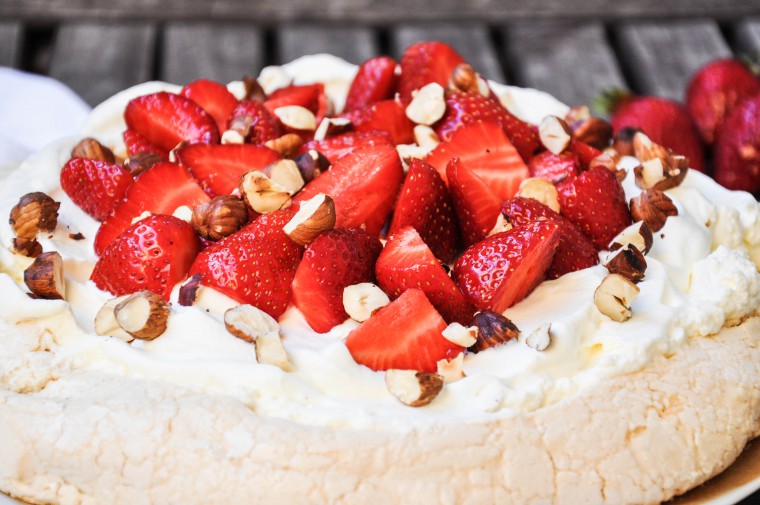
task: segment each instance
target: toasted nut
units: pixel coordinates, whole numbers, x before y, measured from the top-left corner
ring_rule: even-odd
[[[665,180],[665,170],[661,159],[657,158],[654,158],[643,162],[633,169],[636,177],[636,184],[643,189],[651,189],[659,182]]]
[[[336,117],[334,118],[324,118],[320,123],[314,134],[314,140],[320,141],[325,139],[327,137],[347,132],[353,128],[353,124],[348,118],[342,118]]]
[[[443,330],[442,334],[445,339],[457,345],[467,348],[473,346],[477,342],[478,328],[477,326],[466,327],[459,323],[455,322],[450,324]]]
[[[42,252],[42,245],[35,239],[28,239],[15,237],[12,242],[14,252],[21,254],[27,257],[34,258],[38,257]]]
[[[650,227],[643,221],[638,221],[623,230],[611,240],[609,247],[609,251],[614,251],[625,247],[630,244],[637,248],[643,254],[647,254],[653,245],[653,235]]]
[[[316,119],[313,113],[308,109],[304,107],[296,105],[289,105],[274,109],[273,112],[285,126],[297,130],[316,130]]]
[[[415,123],[430,126],[442,118],[446,110],[446,103],[444,97],[444,89],[439,83],[431,82],[418,90],[406,108],[406,116]]]
[[[560,207],[557,190],[554,184],[547,179],[539,178],[527,178],[521,182],[516,196],[533,199],[545,205],[554,211],[560,213]]]
[[[294,158],[294,160],[305,183],[312,181],[312,180],[330,167],[330,161],[321,153],[314,149],[310,149],[310,150]]]
[[[615,160],[612,156],[608,154],[603,153],[593,158],[589,163],[589,170],[598,166],[603,167],[610,171],[614,173],[620,172],[622,171],[625,175],[625,170],[618,170]]]
[[[161,335],[166,331],[170,309],[168,303],[158,294],[143,290],[127,296],[115,306],[114,313],[116,320],[120,327],[134,338],[142,340],[153,340]]]
[[[539,125],[539,136],[542,144],[551,152],[555,154],[560,154],[567,148],[572,138],[572,133],[569,127],[565,121],[559,117],[550,115],[545,117]]]
[[[144,211],[139,215],[135,217],[131,220],[131,224],[134,224],[144,219],[153,215],[151,212],[146,210],[147,211]]]
[[[264,102],[266,99],[266,94],[263,88],[256,78],[247,75],[243,77],[243,81],[245,92],[243,98],[245,100],[249,100],[259,102]]]
[[[641,189],[653,189],[664,191],[680,185],[687,175],[689,168],[689,160],[685,156],[673,154],[651,142],[643,133],[637,133],[634,139],[635,142],[643,143],[648,146],[645,151],[647,156],[655,156],[643,161],[641,165],[634,168],[635,182]]]
[[[126,299],[129,295],[115,298],[110,300],[103,305],[95,316],[94,324],[94,328],[97,335],[106,336],[112,336],[128,342],[134,341],[134,337],[122,329],[116,319],[115,312],[115,307],[120,303]]]
[[[437,371],[438,375],[442,376],[445,384],[455,382],[465,377],[465,374],[463,368],[464,353],[460,353],[452,359],[442,359],[437,362]]]
[[[137,177],[141,173],[158,163],[163,161],[161,156],[152,152],[140,152],[142,153],[137,153],[125,159],[122,165],[124,169],[128,170],[133,177]]]
[[[632,198],[630,202],[631,214],[635,221],[645,221],[653,233],[659,231],[665,224],[668,217],[678,215],[678,211],[675,205],[669,197],[660,190],[651,189],[641,193],[639,196]]]
[[[405,370],[391,369],[386,372],[385,380],[388,390],[391,394],[404,404],[409,406],[416,407],[425,406],[434,400],[443,388],[444,380],[442,376],[437,374],[419,372],[412,370]]]
[[[236,118],[236,123],[230,126],[236,129],[229,129],[223,132],[221,136],[221,144],[244,144],[246,136],[250,130],[250,125],[244,118],[248,116],[243,116],[240,118]]]
[[[268,213],[273,212],[290,204],[290,192],[284,187],[272,181],[267,175],[260,171],[252,171],[242,176],[239,185],[239,191],[245,202],[255,211],[259,213]]]
[[[281,66],[267,66],[262,69],[258,78],[258,82],[267,95],[278,89],[286,87],[292,83],[292,79],[286,71]]]
[[[617,132],[613,141],[612,147],[619,156],[634,156],[633,139],[636,133],[641,131],[640,129],[631,127],[624,127]]]
[[[178,300],[179,304],[183,306],[192,306],[195,302],[202,277],[201,274],[195,274],[188,279],[179,289]]]
[[[470,351],[476,353],[507,342],[518,337],[520,333],[519,329],[508,318],[501,314],[488,310],[484,310],[474,315],[471,325],[478,327],[477,343],[467,349]]]
[[[639,293],[639,288],[631,281],[622,275],[610,273],[606,276],[596,290],[594,294],[594,303],[601,313],[618,322],[624,322],[632,316],[631,305],[633,301]]]
[[[18,238],[31,239],[35,239],[39,232],[50,232],[54,231],[57,225],[58,210],[61,204],[55,201],[46,194],[39,192],[33,192],[22,196],[17,204],[11,209],[9,222]]]
[[[194,210],[190,207],[186,205],[182,205],[177,207],[172,214],[172,216],[184,221],[190,224],[191,218],[192,220]]]
[[[283,228],[283,231],[296,243],[303,246],[310,244],[314,239],[322,233],[333,229],[335,224],[336,216],[334,202],[330,196],[321,193],[302,203],[298,211]]]
[[[342,299],[344,309],[351,318],[359,322],[363,322],[367,320],[375,313],[390,303],[389,297],[377,286],[371,283],[362,283],[351,285],[344,288]]]
[[[481,77],[468,63],[460,63],[454,69],[451,74],[448,84],[449,91],[456,91],[476,93],[486,97],[490,96],[490,89],[486,80]]]
[[[493,228],[488,232],[488,237],[493,235],[511,230],[513,227],[511,223],[503,214],[499,213],[497,220]]]
[[[292,368],[278,332],[270,332],[256,338],[255,343],[256,358],[258,363],[276,366],[284,371],[291,371]]]
[[[197,234],[205,239],[217,241],[236,232],[248,222],[248,210],[244,202],[239,197],[231,196],[219,196],[204,204],[200,205],[193,210],[190,222]]]
[[[419,124],[414,127],[413,131],[416,144],[420,147],[434,149],[441,141],[437,133],[430,126]]]
[[[40,298],[49,299],[64,299],[65,287],[63,275],[63,262],[59,252],[47,252],[39,255],[29,267],[24,272],[24,281],[26,285],[33,294]]]
[[[293,160],[287,159],[282,159],[269,164],[261,170],[272,182],[279,185],[284,188],[292,195],[299,191],[305,184],[304,180],[299,170],[298,166]]]
[[[591,112],[589,107],[584,105],[579,105],[571,108],[565,116],[564,121],[570,126],[573,131],[579,126],[583,123],[591,118]]]
[[[551,343],[551,323],[542,323],[525,336],[524,341],[527,346],[537,351],[544,351]]]
[[[296,153],[301,146],[303,145],[304,141],[300,135],[293,133],[287,133],[279,137],[265,142],[265,146],[275,151],[283,157],[289,157]]]
[[[169,161],[173,163],[179,163],[177,153],[186,147],[187,147],[191,144],[187,141],[183,140],[178,143],[169,153]]]
[[[93,138],[85,138],[78,143],[72,150],[71,157],[86,158],[94,160],[104,161],[110,163],[115,163],[115,158],[112,151]]]
[[[395,146],[402,164],[405,174],[408,170],[409,166],[414,159],[423,159],[435,148],[431,147],[422,147],[415,144],[399,144]]]
[[[654,142],[642,131],[638,131],[634,133],[632,141],[633,155],[642,162],[657,159],[664,161],[669,154],[668,149]]]
[[[609,272],[619,274],[627,278],[633,282],[637,283],[643,280],[647,266],[646,259],[640,250],[632,244],[629,244],[623,248],[619,249],[610,255],[605,262],[605,266]]]
[[[227,310],[224,315],[225,327],[231,334],[241,339],[250,343],[254,343],[257,338],[269,333],[279,333],[280,327],[276,320],[261,310],[249,304],[243,304]]]
[[[571,126],[574,138],[591,146],[597,149],[602,150],[609,146],[613,135],[613,129],[610,123],[600,118],[591,117],[584,121]]]

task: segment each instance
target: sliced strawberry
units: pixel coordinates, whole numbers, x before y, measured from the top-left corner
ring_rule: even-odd
[[[280,158],[279,154],[267,147],[249,144],[220,144],[210,145],[196,144],[181,149],[176,152],[179,162],[189,170],[207,192],[213,196],[220,195],[228,195],[236,189],[241,176],[248,172],[261,169]]]
[[[399,100],[390,99],[374,103],[366,107],[341,115],[352,122],[355,131],[362,131],[379,130],[389,132],[394,145],[414,143],[414,123],[406,116],[405,107]]]
[[[298,204],[291,207],[263,215],[237,232],[204,249],[197,257],[190,270],[189,275],[201,274],[201,283],[214,288],[242,303],[251,304],[275,318],[279,317],[286,309],[291,295],[291,285],[304,248],[289,239],[282,229],[298,210]]]
[[[572,139],[568,150],[576,154],[580,163],[579,167],[583,170],[587,170],[592,160],[593,160],[603,152],[583,142],[576,139]]]
[[[422,372],[433,373],[437,371],[437,362],[442,359],[450,359],[463,352],[464,348],[449,341],[441,335],[446,328],[446,323],[421,290],[409,289],[398,298],[375,314],[348,335],[345,341],[347,348],[356,362],[377,371],[392,369],[416,370]]]
[[[410,46],[404,51],[401,61],[401,74],[399,78],[398,89],[401,99],[406,102],[411,99],[412,92],[432,82],[436,82],[445,88],[448,84],[452,72],[457,65],[466,62],[453,48],[442,42],[434,41],[418,42]]]
[[[136,154],[147,152],[155,153],[161,157],[166,161],[168,161],[168,151],[150,142],[138,133],[127,128],[122,134],[128,156],[132,156]]]
[[[434,168],[423,160],[413,159],[410,166],[397,201],[388,235],[392,235],[403,227],[413,226],[436,257],[445,263],[451,263],[458,249],[459,243],[457,222],[452,199],[443,181]]]
[[[349,317],[344,309],[343,300],[344,287],[365,282],[375,282],[375,264],[382,248],[382,244],[377,237],[359,229],[335,229],[321,234],[308,246],[298,267],[292,285],[293,294],[292,299],[293,303],[302,313],[313,330],[319,333],[327,332],[337,325],[342,323]]]
[[[302,106],[314,113],[318,122],[328,114],[328,102],[323,83],[315,83],[304,85],[292,85],[281,88],[274,91],[268,95],[264,105],[270,113],[274,113],[275,109],[285,106]]]
[[[486,122],[476,122],[464,126],[455,132],[449,140],[441,143],[424,159],[436,169],[443,179],[447,181],[446,168],[451,158],[456,157],[487,184],[491,191],[501,199],[511,198],[518,191],[520,183],[529,176],[528,168],[512,144],[498,125]]]
[[[393,146],[389,132],[377,130],[368,130],[370,131],[353,132],[349,132],[334,136],[328,137],[322,140],[312,140],[304,144],[300,152],[305,152],[311,149],[317,150],[333,163],[342,157],[365,145],[373,146],[378,145],[386,145]]]
[[[225,131],[227,127],[227,122],[233,110],[238,104],[237,98],[229,91],[225,85],[211,80],[201,79],[192,82],[183,87],[179,94],[192,100],[213,117],[217,125],[219,132]]]
[[[96,254],[102,256],[108,245],[120,234],[132,224],[132,220],[145,212],[172,215],[179,206],[188,206],[192,208],[210,200],[199,184],[193,179],[185,168],[177,164],[166,162],[161,162],[142,172],[128,188],[123,199],[116,207],[113,212],[101,225],[95,238],[94,246]]]
[[[60,178],[61,187],[74,203],[98,221],[102,221],[110,215],[116,205],[122,198],[133,179],[129,172],[120,166],[115,164],[102,161],[83,158],[72,158],[64,166],[61,171]]]
[[[397,64],[395,60],[387,56],[380,56],[366,60],[359,68],[352,82],[347,95],[344,110],[348,112],[363,108],[376,102],[392,98],[395,94],[398,78],[396,71]]]
[[[278,119],[269,112],[261,103],[251,100],[243,100],[235,106],[230,114],[227,128],[235,127],[235,129],[249,132],[245,136],[245,141],[254,144],[262,144],[270,140],[278,138],[282,135],[282,127]]]
[[[513,226],[519,226],[542,219],[550,220],[558,224],[559,242],[557,250],[547,274],[547,278],[554,279],[570,272],[579,270],[596,265],[599,261],[595,247],[574,224],[564,218],[545,205],[533,199],[520,197],[516,197],[502,203],[501,211]]]
[[[529,166],[530,177],[537,177],[546,179],[556,184],[564,180],[569,177],[573,177],[579,173],[580,165],[580,161],[577,154],[569,150],[566,150],[558,155],[548,151],[544,151],[535,155],[531,160]]]
[[[449,187],[463,240],[467,247],[485,238],[495,225],[499,215],[501,199],[490,190],[489,186],[456,158],[452,158],[446,169],[449,181]]]
[[[186,222],[173,216],[163,215],[152,215],[130,226],[111,242],[96,264],[91,277],[96,286],[117,296],[129,294],[142,290],[148,290],[158,294],[168,300],[174,285],[184,279],[200,248],[199,242],[192,227]]]
[[[394,299],[410,288],[416,288],[424,292],[428,299],[447,322],[457,322],[468,324],[474,312],[473,307],[462,294],[443,267],[423,241],[415,229],[411,227],[405,227],[390,236],[377,262],[376,273],[379,286]]]
[[[463,125],[479,121],[499,124],[524,161],[528,162],[540,146],[537,127],[521,120],[512,114],[497,101],[484,97],[478,93],[451,92],[446,94],[446,112],[435,126],[435,129],[443,141],[451,138],[455,131]]]
[[[606,249],[612,238],[629,225],[632,221],[624,191],[620,183],[612,172],[603,167],[596,167],[583,173],[577,177],[567,179],[557,186],[562,216],[574,223],[591,241],[598,250]]]
[[[452,271],[452,276],[462,291],[477,308],[482,310],[487,309],[500,313],[524,298],[544,279],[559,243],[559,225],[555,222],[547,220],[539,220],[521,226],[517,226],[506,232],[498,233],[469,248],[456,262]]]
[[[306,185],[303,190],[296,195],[294,201],[304,201],[320,193],[330,195],[334,201],[336,212],[336,227],[351,228],[363,228],[373,235],[378,235],[391,211],[403,179],[403,171],[397,151],[390,145],[362,146],[337,160],[328,171],[322,174]]]
[[[123,115],[128,128],[138,133],[150,142],[167,151],[174,149],[180,142],[185,141],[192,143],[218,143],[220,139],[219,131],[213,118],[192,100],[176,94],[165,92],[159,92],[138,97],[129,102]]]

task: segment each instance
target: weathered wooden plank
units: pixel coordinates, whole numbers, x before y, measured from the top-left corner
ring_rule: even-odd
[[[184,84],[200,78],[206,78],[226,82],[240,79],[245,75],[257,75],[264,63],[264,43],[261,29],[249,25],[225,23],[219,24],[182,23],[169,23],[165,27],[161,61],[160,78],[178,84]]]
[[[400,57],[406,47],[416,42],[427,40],[438,40],[448,43],[453,47],[477,70],[485,77],[501,82],[505,81],[505,76],[490,38],[487,26],[483,24],[434,24],[432,25],[402,25],[392,30],[391,37],[391,52],[396,58]]]
[[[156,27],[149,24],[122,24],[114,25],[97,23],[72,23],[61,26],[57,34],[51,59],[50,75],[67,84],[93,106],[123,88],[151,79],[156,35]]]
[[[618,27],[616,33],[621,55],[621,63],[627,67],[634,85],[640,93],[657,95],[677,100],[683,100],[687,84],[694,72],[713,59],[729,56],[731,52],[716,22],[712,20],[695,20],[691,21],[632,23],[623,24]]]
[[[366,26],[327,25],[299,23],[295,24],[288,24],[277,28],[277,35],[278,59],[281,64],[307,54],[327,53],[336,55],[352,63],[359,64],[369,58],[377,55],[380,51],[378,42],[373,29]]]
[[[741,21],[735,24],[735,43],[738,51],[746,53],[756,53],[760,52],[760,19],[750,19]]]
[[[503,32],[503,40],[511,74],[515,83],[522,86],[533,87],[550,93],[560,100],[571,105],[589,104],[601,91],[614,87],[626,88],[626,84],[613,52],[606,39],[603,25],[599,22],[576,24],[544,21],[528,24],[515,24],[507,26]]]
[[[20,61],[21,43],[22,30],[21,23],[17,22],[0,22],[0,66],[14,67],[19,65]]]

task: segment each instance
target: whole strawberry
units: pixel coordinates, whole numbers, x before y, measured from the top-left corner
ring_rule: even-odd
[[[754,193],[760,192],[760,95],[742,101],[729,115],[725,121],[722,129],[717,132],[714,156],[714,177],[717,182],[729,189],[748,191]]]
[[[110,214],[116,205],[122,198],[133,179],[129,172],[118,165],[104,161],[81,158],[73,158],[64,165],[61,171],[60,178],[61,187],[74,203],[98,221],[104,221]]]
[[[711,145],[715,142],[717,134],[723,127],[724,121],[737,104],[746,98],[760,94],[760,80],[745,64],[736,59],[729,58],[714,61],[701,68],[692,78],[689,84],[686,97],[686,107],[695,123],[705,143]]]

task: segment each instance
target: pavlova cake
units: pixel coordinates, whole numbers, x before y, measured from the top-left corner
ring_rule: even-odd
[[[570,109],[544,93],[486,82],[444,43],[428,42],[410,46],[399,64],[387,57],[370,59],[358,68],[330,56],[306,57],[229,86],[201,80],[181,87],[154,82],[127,89],[95,108],[81,136],[53,144],[20,165],[0,186],[0,326],[0,491],[31,503],[89,504],[116,503],[442,503],[658,503],[684,492],[725,469],[760,430],[760,320],[760,207],[751,194],[726,190],[639,130],[616,132],[581,108]]]

